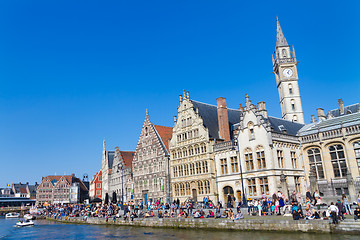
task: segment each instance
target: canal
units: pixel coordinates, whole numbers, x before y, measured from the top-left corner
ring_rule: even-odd
[[[259,240],[320,240],[352,240],[359,239],[358,235],[330,234],[289,233],[265,232],[251,232],[229,231],[192,230],[181,229],[164,229],[156,228],[134,227],[109,226],[91,225],[63,224],[46,220],[41,220],[35,221],[36,226],[19,228],[13,226],[18,220],[0,218],[0,239],[135,239],[147,240],[172,239],[184,239],[229,240],[250,240],[254,239]]]

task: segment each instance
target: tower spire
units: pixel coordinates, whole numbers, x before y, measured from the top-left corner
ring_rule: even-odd
[[[276,17],[277,23],[277,38],[276,45],[277,47],[282,46],[288,46],[288,45],[287,41],[284,35],[281,27],[280,24],[278,17]]]

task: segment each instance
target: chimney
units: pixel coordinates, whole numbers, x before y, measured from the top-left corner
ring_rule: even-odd
[[[75,177],[75,174],[74,173],[70,176]]]
[[[262,101],[258,103],[258,109],[260,114],[262,114],[266,119],[267,117],[267,113],[266,106],[264,101]]]
[[[326,119],[324,109],[320,108],[317,109],[318,117],[319,121],[322,121]]]
[[[218,98],[217,99],[217,108],[218,120],[219,132],[220,138],[224,139],[224,141],[230,141],[230,131],[229,124],[227,107],[226,102],[226,98],[220,97]]]
[[[239,109],[237,110],[244,111],[244,109],[242,105],[243,104],[239,104]]]
[[[174,122],[175,124],[177,120],[177,116],[174,116]]]
[[[315,123],[316,122],[315,115],[311,115],[311,123]]]
[[[344,113],[344,107],[343,100],[342,99],[338,99],[339,111],[340,109],[340,115],[343,115]]]
[[[26,185],[29,185],[29,182],[26,182]]]

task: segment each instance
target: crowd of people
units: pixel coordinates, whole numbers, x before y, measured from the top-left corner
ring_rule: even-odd
[[[123,218],[125,220],[132,221],[136,218],[216,218],[223,218],[235,220],[239,220],[245,218],[241,208],[245,202],[238,201],[228,194],[228,199],[225,209],[220,201],[215,205],[208,197],[204,197],[203,201],[199,203],[195,203],[191,198],[181,203],[178,198],[171,203],[166,203],[162,200],[152,201],[148,201],[144,204],[141,200],[138,202],[131,201],[123,204],[119,203],[111,203],[103,204],[99,203],[81,204],[54,204],[43,207],[41,214],[48,217],[59,218],[82,217],[85,222],[90,217],[106,218],[106,221]],[[316,190],[313,194],[306,192],[306,198],[302,200],[301,195],[293,191],[287,199],[283,193],[279,191],[268,198],[264,193],[260,199],[248,199],[247,204],[248,215],[257,216],[282,215],[291,216],[294,220],[307,219],[330,219],[336,224],[340,221],[344,220],[345,216],[354,214],[354,220],[360,219],[360,193],[358,199],[358,207],[352,212],[350,203],[348,199],[345,195],[335,203],[331,202],[328,208],[321,200],[320,194]]]

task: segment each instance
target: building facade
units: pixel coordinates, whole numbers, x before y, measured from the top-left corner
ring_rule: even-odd
[[[105,148],[105,141],[104,139],[103,146],[102,171],[102,198],[105,202],[107,198],[109,201],[116,202],[129,201],[131,198],[131,190],[128,183],[132,181],[132,163],[134,155],[134,152],[130,151],[120,151],[118,147],[115,148],[115,151],[107,151]]]
[[[317,123],[313,115],[313,123],[304,126],[298,133],[302,144],[302,153],[305,164],[305,170],[308,174],[307,187],[313,191],[319,188],[320,194],[335,200],[343,194],[349,195],[352,201],[356,201],[357,194],[360,190],[360,103],[348,106],[344,106],[342,99],[339,99],[339,108],[334,110],[329,111],[326,116],[323,109],[318,108],[318,120]]]
[[[102,172],[100,169],[100,171],[96,173],[93,177],[92,181],[90,183],[89,195],[90,199],[100,198],[101,200],[102,196]]]
[[[224,141],[224,139],[230,139],[230,131],[229,126],[239,121],[240,115],[240,111],[226,108],[226,101],[222,102],[223,98],[219,99],[225,107],[220,107],[218,113],[218,107],[213,105],[207,104],[192,100],[190,100],[188,92],[182,96],[180,94],[180,105],[178,108],[178,116],[174,118],[174,124],[172,137],[169,145],[170,153],[171,194],[173,199],[178,199],[183,202],[188,199],[192,199],[195,201],[202,201],[206,195],[214,202],[218,201],[216,179],[216,173],[213,150],[213,146],[216,141]],[[228,113],[225,116],[224,112]]]
[[[34,185],[30,185],[27,181],[25,184],[20,182],[21,183],[13,183],[11,187],[11,189],[15,197],[24,197],[32,199],[36,199],[36,194],[37,188],[39,185],[36,181]]]
[[[166,202],[170,202],[169,188],[170,190],[169,165],[169,141],[172,135],[172,128],[163,126],[155,125],[150,122],[148,113],[146,110],[146,115],[134,156],[133,165],[134,196],[135,201],[142,200],[146,203],[149,199],[153,201],[160,200]]]
[[[74,175],[52,176],[47,176],[42,178],[42,182],[38,185],[37,192],[36,204],[43,204],[46,202],[50,204],[57,203],[63,204],[66,203],[79,203],[83,202],[88,194],[88,190],[81,180]]]

